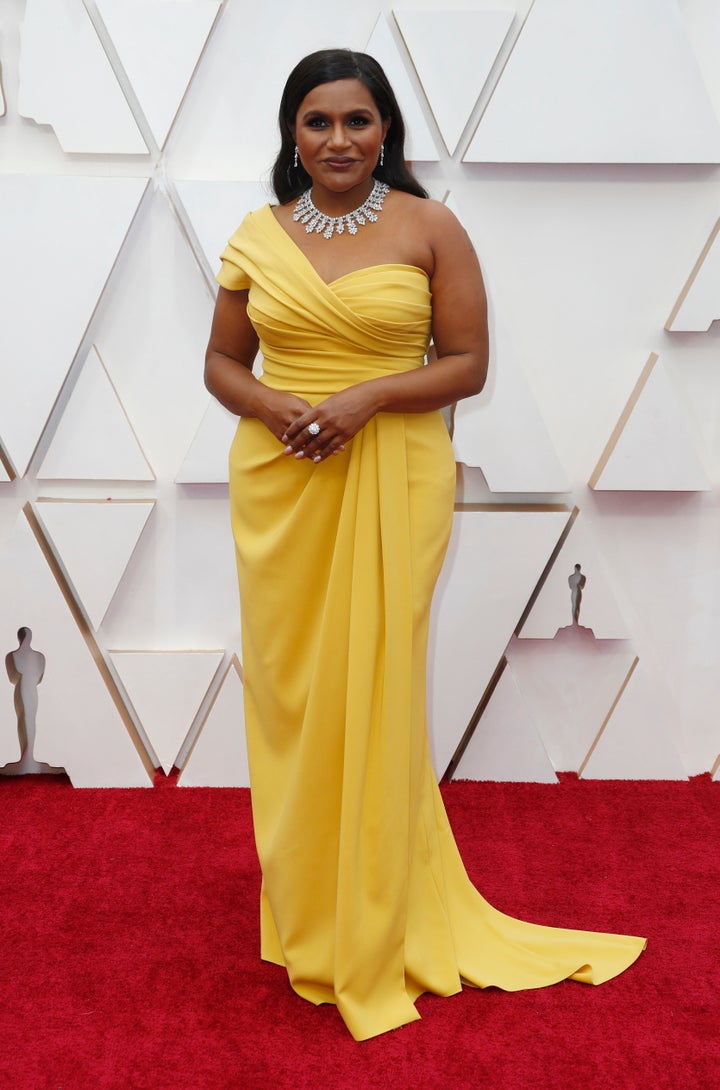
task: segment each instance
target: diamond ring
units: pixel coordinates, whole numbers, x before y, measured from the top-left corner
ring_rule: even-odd
[[[319,434],[321,429],[319,423],[316,421],[312,421],[308,426],[308,432],[314,437]]]

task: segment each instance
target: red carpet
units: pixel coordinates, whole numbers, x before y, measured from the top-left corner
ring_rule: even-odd
[[[538,992],[508,994],[468,990],[451,999],[420,998],[422,1021],[360,1045],[351,1040],[333,1007],[315,1008],[292,995],[282,970],[258,961],[258,870],[252,842],[248,792],[237,790],[180,789],[165,781],[153,790],[76,790],[53,777],[0,778],[0,889],[3,981],[0,1017],[0,1087],[15,1090],[411,1090],[475,1087],[485,1090],[707,1090],[720,1086],[720,911],[720,785],[703,776],[686,783],[600,783],[565,778],[559,786],[453,783],[443,791],[469,873],[489,900],[505,911],[545,923],[646,934],[649,948],[625,975],[597,989],[569,982]]]

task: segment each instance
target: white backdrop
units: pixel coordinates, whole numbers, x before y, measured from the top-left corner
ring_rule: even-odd
[[[462,218],[480,254],[491,298],[493,349],[489,387],[454,413],[459,488],[455,532],[436,601],[430,651],[429,704],[435,769],[473,778],[555,780],[558,770],[603,778],[717,776],[720,763],[720,428],[720,247],[713,232],[720,215],[720,10],[714,0],[408,0],[317,0],[311,8],[285,0],[0,0],[0,654],[14,650],[18,627],[29,626],[47,664],[39,695],[35,757],[66,769],[76,786],[151,785],[153,768],[181,767],[180,784],[244,784],[240,631],[224,464],[234,421],[210,401],[201,381],[218,254],[246,211],[268,199],[263,183],[276,152],[276,104],[289,69],[307,51],[337,45],[369,50],[384,63],[409,121],[411,155],[424,184]],[[0,675],[0,766],[20,754],[11,680]],[[569,577],[579,562],[586,577],[578,625],[572,625]]]

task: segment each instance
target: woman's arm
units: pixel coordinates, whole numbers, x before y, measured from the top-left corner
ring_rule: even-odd
[[[409,372],[369,380],[332,395],[312,410],[300,415],[287,431],[288,443],[296,453],[303,449],[307,456],[323,456],[349,439],[377,412],[426,412],[443,407],[480,391],[486,381],[488,361],[487,301],[479,264],[468,236],[453,214],[441,204],[424,202],[417,229],[424,232],[429,239],[433,258],[433,269],[430,285],[432,297],[432,332],[437,358],[423,367]],[[312,440],[307,433],[307,424],[316,419],[322,429],[316,440]]]
[[[308,402],[292,394],[273,390],[258,381],[251,371],[258,347],[258,338],[247,314],[248,291],[233,291],[220,287],[217,299],[205,361],[205,385],[212,395],[229,410],[237,415],[259,418],[280,441],[288,426],[308,408]]]

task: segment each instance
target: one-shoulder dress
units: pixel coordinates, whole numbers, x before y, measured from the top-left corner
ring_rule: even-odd
[[[453,513],[456,464],[441,413],[379,413],[348,443],[344,453],[319,463],[286,456],[279,441],[256,419],[240,418],[230,455],[230,504],[240,586],[244,691],[254,827],[262,874],[261,957],[285,967],[294,990],[314,1003],[334,1002],[354,1038],[365,1039],[420,1018],[414,1000],[423,992],[449,996],[466,984],[515,990],[545,986],[567,978],[598,984],[618,974],[635,960],[645,945],[643,938],[558,929],[518,921],[491,907],[471,885],[457,850],[430,761],[426,722],[426,650],[431,597],[448,542]],[[426,272],[403,263],[371,266],[325,283],[267,206],[247,216],[224,250],[218,281],[225,289],[249,289],[248,314],[259,336],[264,384],[303,396],[311,405],[350,384],[423,366],[430,333],[431,300]]]

